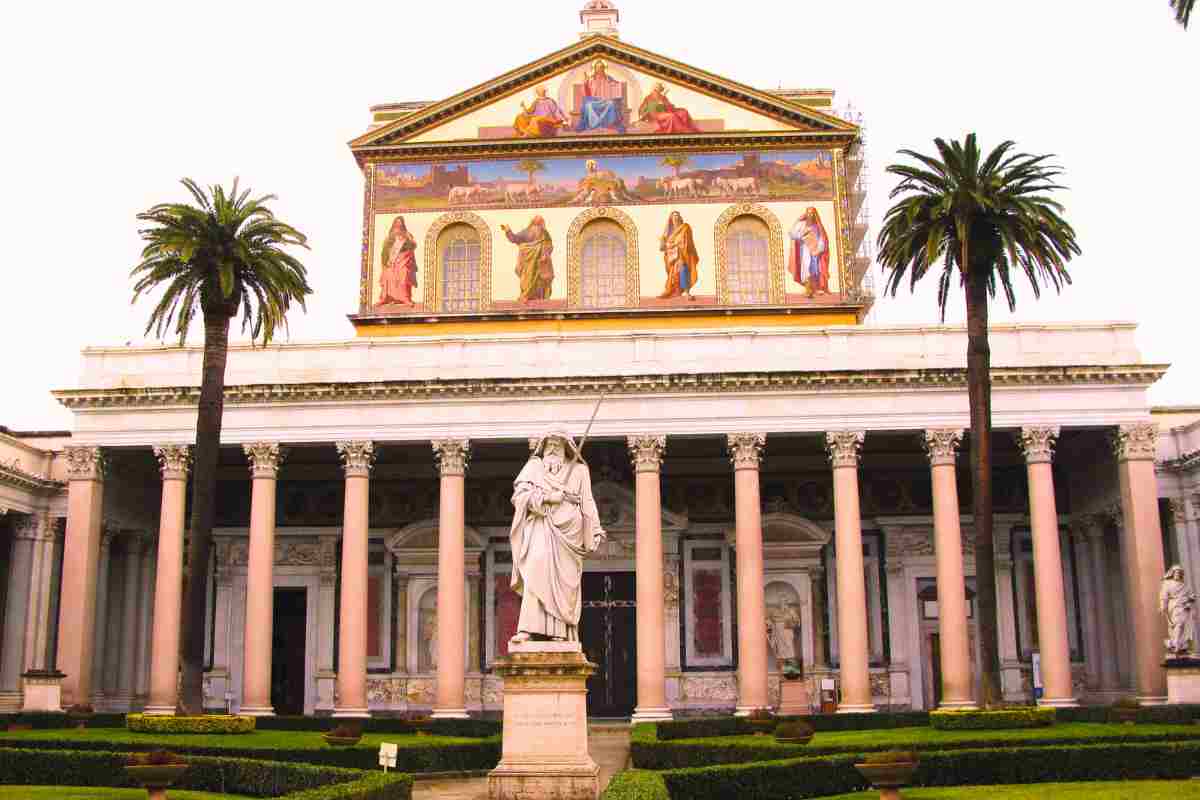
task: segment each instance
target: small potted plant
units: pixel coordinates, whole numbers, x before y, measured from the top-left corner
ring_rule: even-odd
[[[812,741],[814,730],[812,726],[803,720],[789,720],[779,723],[775,728],[775,738],[779,743],[805,745]]]
[[[84,703],[76,703],[68,708],[66,712],[69,719],[73,721],[77,729],[82,729],[86,728],[87,721],[94,715],[95,711],[92,705]]]
[[[861,763],[854,763],[855,767],[871,784],[874,788],[879,789],[881,800],[898,800],[900,796],[899,788],[909,785],[919,763],[919,757],[915,752],[894,750],[868,754]]]
[[[149,800],[167,800],[166,789],[180,779],[188,768],[187,760],[176,754],[161,749],[147,753],[135,753],[128,757],[125,768],[126,773],[133,782],[147,790]]]
[[[755,735],[766,735],[773,732],[777,723],[775,718],[769,708],[759,708],[753,710],[747,718],[748,723]]]
[[[1123,697],[1115,702],[1111,707],[1109,716],[1112,721],[1127,724],[1134,724],[1137,720],[1138,711],[1140,706],[1136,698],[1132,697]]]
[[[356,745],[362,737],[362,728],[360,723],[356,723],[344,722],[333,729],[323,734],[324,741],[331,746],[348,747]]]

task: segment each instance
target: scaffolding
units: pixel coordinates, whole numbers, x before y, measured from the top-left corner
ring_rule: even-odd
[[[870,303],[875,295],[873,270],[874,256],[873,242],[870,233],[870,209],[869,196],[871,184],[867,132],[863,112],[848,101],[845,105],[831,106],[830,113],[859,127],[860,135],[858,141],[847,153],[846,168],[847,198],[849,205],[850,252],[852,253],[848,270],[849,278],[848,294]]]

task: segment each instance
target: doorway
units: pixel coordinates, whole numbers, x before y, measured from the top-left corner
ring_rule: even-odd
[[[585,572],[582,577],[583,606],[580,627],[581,643],[587,658],[598,666],[597,672],[588,680],[587,712],[590,717],[630,717],[636,704],[636,579],[635,572]]]
[[[274,592],[271,697],[271,702],[277,715],[304,715],[306,686],[305,681],[307,625],[307,588],[276,588]]]

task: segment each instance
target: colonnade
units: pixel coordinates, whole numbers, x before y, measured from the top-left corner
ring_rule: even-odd
[[[1143,702],[1163,702],[1166,683],[1158,660],[1162,624],[1154,607],[1155,585],[1164,570],[1154,468],[1154,425],[1129,425],[1116,432],[1114,442],[1119,468],[1124,524],[1121,542],[1135,648],[1136,693]],[[95,677],[93,642],[97,572],[106,568],[100,527],[104,464],[97,448],[72,448],[60,629],[80,633],[60,637],[58,652],[65,704],[89,696]],[[865,431],[839,429],[824,434],[833,477],[841,697],[839,713],[874,711],[869,671],[867,607],[859,500],[859,462]],[[637,694],[635,722],[670,718],[666,697],[665,619],[660,476],[668,439],[661,435],[636,435],[627,442],[636,478]],[[763,548],[759,471],[768,436],[760,431],[727,434],[734,483],[739,715],[768,705]],[[1065,598],[1052,464],[1057,427],[1027,427],[1018,436],[1027,464],[1036,589],[1036,612],[1045,706],[1075,705],[1071,676]],[[955,468],[962,429],[933,429],[922,432],[932,477],[943,708],[967,708],[973,705],[963,556]],[[375,457],[375,443],[368,441],[337,442],[345,480],[335,717],[367,716],[367,586],[370,476]],[[465,475],[469,465],[470,441],[440,438],[431,443],[440,475],[436,717],[466,717],[464,631]],[[275,495],[282,454],[277,443],[245,444],[252,480],[242,713],[271,715],[270,694]],[[185,496],[190,449],[174,445],[155,448],[163,475],[147,714],[171,714],[176,706]],[[123,618],[135,621],[138,609],[127,591],[120,601]],[[1110,645],[1116,636],[1110,623],[1100,637]],[[1102,545],[1095,539],[1094,556],[1103,560]],[[2,690],[7,661],[0,668]]]

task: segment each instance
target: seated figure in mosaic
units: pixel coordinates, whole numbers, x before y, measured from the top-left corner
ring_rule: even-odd
[[[579,641],[578,627],[582,609],[581,588],[583,558],[598,549],[606,540],[592,491],[589,471],[570,435],[563,428],[554,427],[538,441],[531,456],[515,480],[513,499],[515,511],[510,534],[513,558],[511,588],[522,597],[516,633],[509,643],[519,644],[534,638],[558,641]]]

